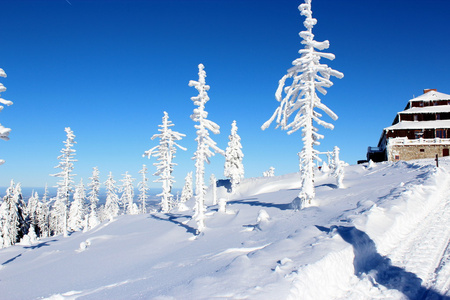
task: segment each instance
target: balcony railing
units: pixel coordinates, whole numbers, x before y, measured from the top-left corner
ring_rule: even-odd
[[[432,145],[441,144],[450,145],[450,139],[448,138],[438,138],[426,139],[422,138],[416,139],[409,139],[405,137],[398,137],[396,138],[389,138],[388,141],[388,145]]]

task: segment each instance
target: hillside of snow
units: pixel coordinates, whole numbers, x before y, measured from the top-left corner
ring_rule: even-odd
[[[0,250],[0,299],[314,299],[450,299],[450,160],[441,160],[439,169],[435,167],[433,159],[414,162],[382,163],[370,167],[366,164],[345,167],[345,189],[337,189],[334,178],[317,170],[316,177],[316,206],[297,211],[290,209],[290,202],[299,194],[299,174],[270,177],[245,179],[233,195],[227,194],[223,188],[219,189],[219,197],[228,197],[227,213],[223,213],[209,203],[205,232],[195,237],[195,222],[191,219],[192,211],[120,216],[112,222],[102,224],[89,232],[76,232],[65,238],[60,236],[43,239],[32,245],[17,245]]]

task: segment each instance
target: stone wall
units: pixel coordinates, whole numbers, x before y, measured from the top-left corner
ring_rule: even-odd
[[[388,161],[395,161],[402,160],[406,161],[415,159],[428,158],[435,158],[436,154],[440,157],[447,156],[450,150],[450,144],[434,144],[430,145],[422,144],[416,144],[412,145],[392,145],[388,146]]]

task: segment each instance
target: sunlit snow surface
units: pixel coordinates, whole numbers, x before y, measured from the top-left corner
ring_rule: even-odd
[[[450,299],[450,228],[450,160],[441,160],[439,169],[435,168],[433,159],[410,163],[380,163],[371,168],[366,165],[346,166],[345,189],[337,189],[333,178],[318,171],[316,175],[316,206],[299,211],[292,211],[289,204],[297,196],[300,182],[298,175],[244,179],[235,195],[227,195],[224,190],[219,189],[219,197],[228,197],[227,213],[217,212],[217,206],[209,206],[205,219],[206,230],[195,238],[195,222],[191,220],[192,210],[176,213],[121,216],[86,233],[76,232],[65,238],[60,236],[43,239],[31,246],[19,245],[0,250],[0,299],[255,299],[409,299]],[[192,208],[193,202],[186,202]]]

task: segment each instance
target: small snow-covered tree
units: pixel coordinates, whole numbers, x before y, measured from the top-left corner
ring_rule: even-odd
[[[264,172],[263,173],[263,177],[271,177],[275,176],[274,170],[276,169],[274,167],[270,167],[269,170],[268,170]]]
[[[33,228],[33,231],[40,237],[40,233],[38,223],[38,217],[39,209],[38,211],[39,205],[39,198],[38,193],[33,191],[29,199],[28,198],[27,208],[27,212],[30,224],[30,228]]]
[[[74,141],[75,136],[69,126],[64,129],[68,138],[64,141],[65,147],[61,151],[61,155],[57,157],[60,161],[56,168],[62,169],[59,173],[50,175],[61,179],[57,184],[57,194],[54,206],[56,210],[54,212],[56,231],[55,235],[62,233],[65,237],[68,236],[67,229],[67,208],[69,204],[70,194],[73,190],[73,182],[72,177],[76,175],[72,173],[75,161],[74,157],[76,150],[72,149],[73,145],[77,142]]]
[[[213,205],[216,205],[217,203],[217,180],[214,174],[211,174],[210,178],[210,182],[212,195],[212,201]]]
[[[138,173],[142,175],[141,180],[138,184],[139,196],[139,201],[141,206],[140,211],[143,215],[147,212],[146,205],[146,201],[147,203],[149,189],[148,184],[148,179],[146,175],[148,172],[148,170],[145,164],[144,164],[142,168]]]
[[[185,203],[187,203],[185,202],[193,197],[193,192],[192,181],[193,173],[191,172],[189,172],[185,178],[185,183],[182,190],[179,205],[179,207],[178,207],[180,211],[184,211],[188,209]]]
[[[133,181],[135,180],[127,171],[124,175],[123,173],[123,179],[119,180],[123,183],[120,187],[119,191],[122,192],[121,198],[120,200],[123,205],[124,209],[124,213],[129,214],[138,214],[139,212],[137,207],[135,203],[133,202],[134,198],[134,190]]]
[[[9,140],[9,134],[11,130],[10,128],[7,128],[0,124],[0,139],[2,139],[6,141]],[[0,112],[4,107],[3,105],[6,105],[9,106],[13,104],[13,102],[2,98],[0,94],[0,105],[1,103],[0,108]],[[7,76],[3,69],[1,67],[0,70],[0,77],[2,77],[6,78]],[[0,93],[4,92],[6,91],[6,87],[1,83],[0,84]],[[4,163],[5,161],[1,159],[0,160],[0,165]]]
[[[86,200],[85,187],[81,178],[79,185],[78,184],[76,188],[73,196],[73,200],[70,206],[69,214],[68,219],[68,226],[70,230],[75,231],[79,231],[83,229],[85,225],[85,217],[86,215],[85,198]]]
[[[44,198],[40,201],[38,201],[37,212],[37,225],[39,229],[39,237],[40,237],[44,238],[49,236],[50,234],[49,221],[49,209],[48,205],[46,201],[44,203]]]
[[[118,216],[120,208],[119,207],[119,199],[117,193],[116,181],[113,179],[112,172],[110,172],[106,181],[104,184],[106,189],[106,199],[103,211],[103,216],[102,220],[106,220],[107,219],[112,220],[115,218],[114,217]]]
[[[153,182],[162,182],[162,193],[158,194],[161,198],[161,211],[165,213],[170,212],[173,195],[171,194],[172,186],[175,181],[173,175],[172,177],[173,167],[177,164],[173,162],[177,148],[184,150],[187,149],[175,143],[186,136],[169,128],[175,125],[170,121],[167,112],[164,112],[164,115],[162,119],[162,125],[159,125],[160,129],[157,130],[161,133],[152,136],[152,140],[159,138],[160,141],[158,145],[145,152],[143,156],[147,156],[149,158],[152,156],[156,158],[159,162],[152,164],[157,167],[157,172],[152,175],[160,177]]]
[[[277,126],[291,134],[302,128],[303,146],[299,156],[300,160],[301,189],[299,195],[293,202],[294,208],[301,208],[310,205],[315,196],[314,181],[314,161],[317,157],[317,152],[313,147],[319,144],[318,140],[324,137],[317,133],[318,129],[314,126],[313,121],[326,128],[333,129],[333,125],[320,119],[322,115],[313,109],[317,108],[321,110],[334,120],[338,119],[337,115],[322,103],[315,90],[325,95],[325,88],[332,86],[331,76],[342,78],[343,74],[319,62],[322,57],[332,60],[336,57],[332,54],[319,52],[329,47],[329,41],[318,42],[314,40],[312,28],[318,21],[312,17],[311,0],[307,0],[299,6],[300,14],[306,17],[304,24],[306,31],[301,31],[300,35],[304,48],[299,51],[301,57],[293,61],[293,65],[281,79],[276,94],[276,100],[280,102],[280,106],[275,111],[271,118],[262,126],[263,131],[276,119]],[[291,85],[286,85],[286,80],[292,78]]]
[[[87,225],[85,230],[89,230],[97,226],[100,222],[98,215],[98,207],[100,188],[101,183],[99,177],[99,171],[97,167],[94,167],[93,170],[92,175],[89,179],[91,180],[88,185],[89,189],[88,198],[90,205],[89,214],[86,216],[87,220]]]
[[[332,170],[332,175],[337,178],[336,179],[337,184],[338,188],[344,188],[343,180],[344,178],[344,162],[340,160],[339,156],[340,150],[336,145],[333,150]]]
[[[196,88],[199,94],[191,99],[194,103],[198,107],[194,109],[191,119],[199,124],[195,125],[197,137],[197,148],[193,158],[195,161],[196,175],[195,199],[196,199],[194,219],[196,220],[198,232],[202,232],[205,227],[204,221],[206,208],[205,205],[205,198],[206,188],[204,180],[205,172],[205,162],[209,164],[209,158],[215,154],[211,149],[218,153],[225,155],[224,151],[217,147],[216,142],[213,141],[209,135],[209,131],[215,134],[220,134],[220,127],[215,123],[207,119],[208,114],[205,110],[205,103],[210,100],[207,91],[211,88],[205,82],[206,74],[203,64],[199,64],[199,80],[195,81],[191,80],[188,85]]]
[[[241,180],[244,176],[244,167],[242,162],[244,155],[242,151],[241,139],[237,132],[238,129],[236,125],[236,121],[233,121],[231,131],[229,138],[228,146],[225,153],[225,161],[224,176],[230,178],[233,191],[237,184],[239,184]]]

